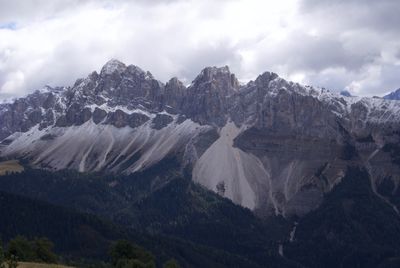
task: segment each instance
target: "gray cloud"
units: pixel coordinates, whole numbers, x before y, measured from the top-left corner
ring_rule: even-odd
[[[384,84],[386,88],[381,88],[382,92],[387,91],[392,91],[400,88],[399,78],[400,70],[400,66],[398,65],[386,65],[382,67],[382,73],[381,80],[379,84]]]
[[[306,80],[311,83],[321,83],[326,87],[354,89],[358,94],[369,95],[380,95],[393,88],[400,87],[400,80],[398,74],[399,69],[395,59],[399,56],[400,38],[400,15],[400,2],[392,0],[384,0],[380,1],[368,0],[301,0],[299,11],[308,26],[318,29],[319,37],[334,42],[335,46],[324,46],[318,42],[313,42],[314,57],[318,58],[317,62],[321,63],[320,68],[312,68],[308,74]],[[309,58],[310,54],[306,53],[302,61],[304,70],[311,66],[315,66]],[[330,74],[333,78],[326,79],[326,70],[330,70]],[[331,57],[326,57],[326,53],[330,53]],[[336,73],[331,70],[337,68]],[[337,74],[341,77],[336,79]],[[355,87],[358,84],[361,88]]]
[[[67,0],[61,1],[57,0],[53,1],[39,0],[11,1],[5,0],[0,0],[0,23],[2,24],[11,22],[24,23],[28,23],[33,20],[54,16],[73,8],[78,4],[84,4],[89,1],[83,0],[82,1],[76,0]]]
[[[400,23],[400,16],[398,15],[400,11],[400,5],[398,1],[394,0],[381,0],[377,1],[373,0],[303,0],[301,3],[301,7],[300,11],[306,13],[310,13],[314,15],[322,16],[327,20],[331,20],[338,27],[347,29],[350,28],[364,28],[388,32],[392,31],[396,33],[400,33],[400,29],[398,26]]]
[[[231,46],[225,42],[221,42],[217,44],[212,46],[207,46],[201,47],[193,51],[187,55],[182,55],[180,61],[182,62],[182,66],[179,74],[176,75],[187,78],[189,80],[190,80],[199,74],[202,69],[207,66],[223,66],[228,65],[233,72],[234,72],[240,69],[241,59],[240,55],[237,54],[236,48]],[[191,68],[187,68],[188,65]]]
[[[344,68],[355,71],[360,69],[367,64],[374,62],[380,55],[380,50],[366,50],[361,53],[350,48],[346,48],[345,43],[330,36],[312,36],[303,32],[290,33],[290,42],[284,41],[282,43],[275,47],[273,51],[270,50],[266,51],[266,56],[259,59],[265,58],[268,65],[276,65],[283,64],[287,66],[287,70],[291,72],[308,71],[312,71],[316,72],[331,68],[343,67]]]
[[[109,0],[16,0],[12,1],[0,0],[0,98],[19,96],[45,85],[72,85],[77,77],[84,77],[93,70],[98,70],[109,58],[117,58],[129,64],[134,64],[152,72],[157,78],[165,82],[174,75],[188,83],[207,65],[229,65],[239,78],[250,79],[267,70],[274,71],[286,78],[301,82],[338,90],[347,89],[356,94],[367,95],[378,95],[400,86],[399,66],[400,60],[400,2],[387,0],[376,1],[346,0],[284,0],[277,2],[234,0],[215,1],[177,0],[134,1],[122,0],[113,1]]]

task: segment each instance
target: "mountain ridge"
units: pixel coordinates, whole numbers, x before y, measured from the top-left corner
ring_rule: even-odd
[[[385,99],[390,100],[400,100],[400,88],[396,90],[392,92],[391,92],[388,94],[382,97]]]
[[[100,73],[94,72],[84,79],[79,79],[72,87],[49,89],[35,92],[10,104],[0,104],[0,142],[0,156],[7,158],[25,158],[35,167],[59,170],[67,168],[87,172],[97,171],[127,174],[145,170],[167,157],[175,156],[180,164],[179,172],[189,171],[194,181],[215,192],[217,184],[223,182],[226,187],[225,196],[237,203],[266,215],[276,214],[301,216],[316,208],[323,199],[323,195],[339,183],[348,165],[368,166],[372,185],[379,185],[387,176],[397,186],[400,172],[394,156],[383,148],[399,142],[400,106],[399,102],[381,99],[340,96],[327,90],[304,86],[284,80],[274,73],[266,72],[244,85],[240,85],[234,74],[230,73],[229,67],[206,67],[187,88],[175,77],[164,84],[138,67],[111,60],[102,69]]]

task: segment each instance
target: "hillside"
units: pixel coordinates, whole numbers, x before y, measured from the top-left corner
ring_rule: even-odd
[[[250,210],[242,208],[223,198],[183,178],[172,178],[169,183],[151,190],[144,185],[155,183],[147,180],[151,173],[143,174],[142,180],[137,177],[115,177],[77,173],[69,171],[52,173],[45,170],[28,170],[18,174],[12,174],[2,177],[0,189],[43,200],[67,207],[71,207],[79,211],[88,211],[110,220],[129,231],[129,235],[133,240],[158,254],[157,244],[162,243],[168,248],[171,255],[183,262],[192,262],[194,257],[198,259],[217,258],[212,256],[217,252],[227,256],[222,258],[226,262],[242,258],[242,262],[246,263],[246,259],[253,260],[255,268],[257,263],[269,262],[278,264],[282,261],[277,255],[277,245],[275,241],[287,231],[288,226],[283,219],[270,220],[276,228],[268,230],[267,225],[252,214]],[[176,255],[185,244],[186,257]],[[110,187],[110,182],[118,182],[122,185]],[[193,253],[194,249],[197,253],[197,258]],[[209,257],[202,256],[206,252]],[[155,239],[160,242],[151,241]]]
[[[69,171],[55,173],[41,170],[31,170],[2,177],[1,189],[16,192],[82,210],[90,207],[92,212],[107,218],[117,224],[131,230],[127,233],[131,239],[153,252],[161,260],[166,260],[171,255],[187,267],[198,267],[207,262],[213,267],[230,267],[234,262],[239,267],[257,267],[267,263],[272,267],[321,267],[336,267],[342,263],[346,267],[360,266],[365,267],[374,267],[395,261],[399,256],[400,218],[384,199],[378,197],[371,188],[369,176],[364,170],[354,167],[347,171],[341,183],[325,196],[324,201],[319,208],[302,218],[285,219],[280,217],[262,219],[255,217],[251,211],[237,206],[231,202],[183,178],[170,178],[169,183],[157,187],[154,181],[148,180],[151,173],[143,173],[141,177],[115,177],[77,173]],[[146,189],[146,182],[155,187]],[[133,197],[127,193],[136,193]]]
[[[109,243],[114,240],[123,237],[123,233],[116,228],[109,222],[101,220],[95,216],[88,214],[80,213],[73,210],[44,202],[21,196],[4,192],[0,192],[0,209],[2,216],[0,222],[0,233],[3,240],[6,241],[18,235],[23,235],[29,237],[47,237],[55,243],[55,250],[73,256],[79,256],[91,258],[98,258],[107,254]]]

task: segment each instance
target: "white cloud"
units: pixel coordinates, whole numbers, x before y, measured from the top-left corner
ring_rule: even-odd
[[[6,82],[2,85],[1,90],[4,94],[7,94],[12,95],[19,92],[23,92],[25,84],[25,80],[24,73],[21,71],[17,71],[15,72],[9,73],[6,78]]]
[[[400,86],[393,73],[399,69],[400,40],[394,27],[388,27],[388,31],[383,31],[379,14],[386,14],[384,6],[375,7],[380,11],[374,18],[375,24],[367,23],[363,26],[362,19],[368,12],[367,8],[351,9],[354,14],[353,19],[340,19],[330,14],[332,8],[341,10],[343,4],[332,5],[314,4],[310,7],[309,0],[283,0],[279,1],[249,0],[200,1],[190,0],[124,1],[62,0],[18,0],[10,1],[0,0],[0,25],[13,25],[13,27],[0,27],[0,98],[22,95],[46,85],[72,85],[76,78],[85,76],[93,70],[98,70],[109,58],[117,58],[129,64],[134,64],[152,72],[159,80],[166,81],[174,75],[188,82],[206,65],[229,65],[241,80],[253,79],[265,70],[274,71],[286,78],[339,90],[347,88],[361,95],[380,94]]]

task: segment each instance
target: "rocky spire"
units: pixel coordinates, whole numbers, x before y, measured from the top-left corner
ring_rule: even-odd
[[[187,89],[185,98],[182,107],[183,112],[188,116],[192,118],[193,120],[202,124],[208,124],[206,123],[215,124],[221,126],[225,124],[227,119],[227,112],[229,105],[228,97],[238,91],[239,87],[239,83],[234,74],[232,74],[227,66],[223,67],[207,67],[201,71],[201,72]]]
[[[177,77],[173,77],[166,83],[164,93],[163,100],[163,104],[179,109],[182,105],[182,101],[183,101],[186,95],[186,88],[183,84]]]
[[[263,74],[259,75],[255,81],[255,83],[259,86],[268,86],[269,82],[273,80],[279,76],[275,73],[271,72],[264,72]]]
[[[229,95],[237,91],[239,87],[239,82],[236,78],[234,74],[231,73],[228,66],[222,67],[208,67],[204,68],[201,72],[195,79],[192,84],[197,88],[202,87],[202,84],[209,84],[209,83],[213,84],[213,89],[218,90],[222,90],[224,94],[228,94]]]
[[[120,73],[121,73],[126,70],[127,66],[123,63],[115,59],[110,59],[102,68],[100,74],[101,76],[110,75],[114,73],[116,71]]]

